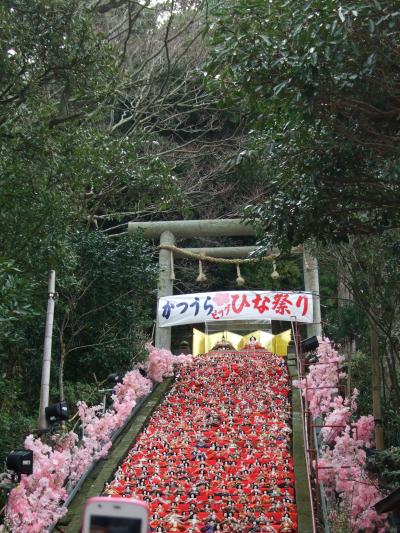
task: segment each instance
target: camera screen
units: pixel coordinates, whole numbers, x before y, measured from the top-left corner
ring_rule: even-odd
[[[116,517],[108,516],[92,516],[90,523],[90,533],[141,533],[142,520],[137,518]]]

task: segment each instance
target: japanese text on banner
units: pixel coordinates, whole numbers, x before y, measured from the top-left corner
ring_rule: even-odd
[[[158,308],[158,319],[160,327],[166,327],[177,325],[224,320],[294,320],[305,323],[312,323],[313,315],[312,294],[304,292],[300,293],[296,292],[252,291],[226,291],[172,296],[160,298]]]

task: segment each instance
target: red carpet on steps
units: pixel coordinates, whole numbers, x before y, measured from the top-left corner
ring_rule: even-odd
[[[234,532],[297,532],[297,515],[295,501],[293,465],[291,453],[291,416],[289,379],[286,364],[281,358],[267,352],[247,351],[243,352],[219,352],[197,357],[192,365],[180,369],[175,383],[134,444],[128,456],[116,473],[115,478],[107,488],[105,494],[143,499],[150,503],[150,531],[159,532],[183,531],[205,533],[217,531]]]

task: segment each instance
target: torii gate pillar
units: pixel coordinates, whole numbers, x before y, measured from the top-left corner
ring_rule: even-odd
[[[305,290],[313,294],[313,324],[307,324],[307,337],[318,336],[322,336],[321,315],[320,300],[319,285],[318,262],[316,258],[311,255],[305,247],[303,254],[303,266]]]
[[[165,296],[169,296],[173,294],[173,284],[171,264],[171,251],[161,248],[159,252],[159,264],[160,270],[158,288],[158,298]],[[155,345],[157,347],[171,349],[171,328],[159,328],[156,322]],[[164,231],[160,236],[160,245],[175,245],[175,239],[174,234],[170,231]]]

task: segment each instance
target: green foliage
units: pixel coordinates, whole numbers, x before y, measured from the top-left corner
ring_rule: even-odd
[[[325,330],[327,337],[334,339],[338,344],[351,340],[355,340],[358,347],[364,349],[368,347],[368,338],[365,338],[368,327],[367,317],[365,311],[360,306],[353,302],[350,302],[344,305],[330,307],[326,322]]]
[[[375,474],[379,477],[381,483],[389,490],[395,490],[398,486],[400,482],[400,447],[392,447],[382,451],[377,451],[367,456],[367,466],[369,471]]]
[[[396,407],[396,400],[393,394],[388,394],[384,400],[383,405],[383,414],[384,436],[385,444],[387,447],[396,446],[400,447],[400,437],[399,433],[400,421],[400,417],[398,409]]]
[[[143,344],[151,330],[157,269],[153,263],[153,248],[140,237],[107,238],[108,231],[123,220],[121,212],[136,216],[147,216],[183,203],[171,165],[152,154],[154,135],[144,130],[129,138],[113,133],[108,124],[112,107],[120,95],[119,88],[127,80],[120,61],[120,50],[108,43],[96,13],[79,0],[10,0],[0,5],[0,223],[1,245],[0,269],[0,397],[2,412],[0,427],[3,436],[0,454],[5,455],[11,446],[22,445],[24,432],[35,428],[37,418],[47,294],[47,274],[50,267],[56,271],[55,325],[53,335],[52,396],[57,399],[64,372],[67,379],[64,392],[67,399],[74,403],[81,393],[86,398],[93,392],[94,372],[100,381],[112,370],[124,370],[143,356]]]
[[[106,388],[104,384],[101,386],[95,383],[85,383],[77,381],[67,381],[64,383],[65,395],[65,400],[67,401],[68,405],[72,407],[76,405],[78,401],[83,401],[90,405],[97,405],[101,403],[103,399],[103,395],[99,391],[99,389]],[[55,388],[51,393],[51,395],[54,399],[54,401],[58,401],[58,390]]]
[[[350,377],[351,388],[356,388],[359,392],[357,399],[359,414],[362,415],[369,415],[372,411],[372,393],[371,370],[371,358],[369,354],[358,351],[356,353],[352,354],[349,361],[348,370],[347,370]]]
[[[350,377],[350,384],[351,388],[357,388],[359,392],[359,396],[357,397],[358,411],[359,415],[370,415],[373,409],[372,402],[371,358],[367,350],[365,353],[358,351],[349,357],[347,367],[347,371]],[[400,420],[399,412],[396,406],[397,400],[394,392],[387,382],[394,381],[394,379],[390,380],[386,377],[383,382],[384,393],[382,400],[382,408],[385,446],[389,447],[400,446],[399,430]],[[386,475],[383,477],[389,481],[390,476]]]
[[[338,0],[301,2],[293,0],[272,3],[261,0],[234,0],[217,7],[212,25],[212,59],[207,69],[211,87],[219,86],[226,102],[237,104],[244,112],[248,112],[259,134],[248,143],[256,160],[256,167],[263,167],[268,185],[268,196],[257,206],[249,205],[244,215],[259,225],[261,234],[270,234],[263,244],[270,245],[270,239],[282,248],[303,242],[311,236],[323,241],[336,242],[348,239],[348,235],[379,234],[385,229],[398,227],[399,181],[398,109],[397,88],[400,13],[390,1],[370,2],[366,0],[355,0],[344,7]]]
[[[24,399],[24,385],[23,381],[17,378],[11,380],[2,376],[0,379],[0,430],[2,435],[2,439],[0,449],[0,464],[3,464],[8,453],[12,449],[21,446],[25,436],[36,427],[37,420],[36,413],[32,413],[32,407]]]
[[[109,107],[116,97],[120,86],[125,80],[123,71],[116,68],[118,52],[110,46],[96,27],[94,17],[80,0],[19,0],[0,7],[3,69],[0,85],[2,96],[0,107],[0,228],[4,250],[13,250],[11,256],[30,271],[42,260],[42,269],[55,268],[63,247],[65,228],[84,225],[88,220],[103,226],[103,215],[107,214],[109,220],[118,222],[121,210],[141,215],[169,208],[173,199],[175,203],[180,197],[170,165],[151,155],[152,136],[144,132],[128,139],[114,135],[105,126]]]
[[[157,269],[152,260],[153,249],[139,234],[136,238],[123,236],[112,239],[99,232],[78,232],[70,236],[70,263],[65,265],[60,274],[58,282],[59,298],[57,305],[56,321],[58,332],[58,349],[61,357],[67,360],[66,375],[72,381],[93,381],[93,371],[98,375],[99,380],[104,379],[109,372],[128,369],[134,360],[140,359],[143,342],[143,330],[149,330],[153,323],[149,320],[154,303]]]
[[[280,103],[283,99],[302,115],[307,117],[314,106],[320,104],[315,99],[330,92],[350,89],[364,91],[363,82],[371,83],[370,77],[378,74],[379,66],[390,65],[396,50],[389,47],[398,29],[399,15],[392,3],[355,0],[345,7],[337,0],[300,2],[288,1],[276,3],[266,3],[259,0],[235,0],[226,2],[215,10],[213,41],[215,64],[223,67],[219,77],[227,88],[228,97],[232,90],[248,98],[248,102],[258,110],[264,111],[265,99],[272,99]],[[378,56],[372,54],[370,49],[377,50],[379,46],[383,47]],[[320,84],[323,79],[332,81],[328,88]]]
[[[399,236],[397,231],[387,232],[379,239],[355,239],[350,246],[338,247],[341,263],[347,269],[354,298],[358,305],[375,324],[381,340],[379,350],[382,357],[382,366],[384,370],[384,386],[390,393],[390,400],[398,409],[400,405],[400,393],[398,365],[400,351],[399,322],[400,271],[398,267],[398,250]],[[365,330],[365,343],[369,337],[368,330]],[[364,350],[369,350],[368,344]]]
[[[1,135],[13,136],[17,127],[23,122],[39,125],[37,118],[49,126],[54,126],[77,115],[82,116],[87,112],[95,110],[99,102],[111,96],[116,82],[116,70],[110,54],[110,48],[93,26],[93,19],[80,0],[6,0],[0,8],[1,52],[0,64],[2,73],[1,87],[0,116]]]
[[[0,347],[4,350],[5,343],[17,343],[24,340],[18,327],[19,323],[24,321],[28,321],[36,315],[35,311],[31,303],[31,298],[34,287],[34,285],[21,275],[21,271],[16,267],[13,260],[0,260]]]
[[[280,277],[276,279],[271,278],[273,267],[271,261],[261,261],[258,263],[246,265],[242,268],[242,273],[246,281],[246,288],[252,289],[269,290],[302,290],[303,284],[303,280],[302,271],[299,262],[299,258],[287,260],[283,259],[276,261],[276,270]]]
[[[400,352],[398,310],[399,293],[398,240],[400,194],[399,95],[398,69],[400,22],[398,6],[388,1],[354,0],[344,4],[338,0],[327,0],[265,2],[261,0],[231,0],[215,7],[211,24],[211,57],[206,72],[209,85],[220,90],[222,102],[235,105],[249,117],[251,131],[247,138],[245,157],[237,160],[237,165],[264,177],[266,193],[255,205],[250,201],[244,212],[244,217],[258,228],[262,249],[275,245],[284,250],[313,238],[320,245],[330,245],[325,253],[331,253],[344,271],[354,304],[337,308],[333,301],[325,302],[336,292],[329,279],[321,280],[321,293],[328,322],[326,330],[334,339],[348,343],[356,339],[359,347],[368,354],[369,320],[378,328],[384,378],[385,406],[388,443],[392,442],[400,399],[398,367]],[[359,354],[351,364],[352,381],[361,390],[360,407],[365,414],[371,411],[370,384],[371,363],[368,356]]]
[[[96,128],[70,125],[55,132],[34,132],[28,143],[25,138],[13,140],[5,144],[0,167],[0,182],[2,186],[2,209],[0,213],[0,229],[6,249],[12,249],[13,257],[24,263],[28,269],[37,263],[38,257],[46,259],[45,267],[57,268],[55,257],[60,254],[64,245],[64,228],[100,217],[99,224],[105,211],[118,212],[124,209],[139,212],[156,204],[161,209],[169,206],[173,198],[178,200],[179,194],[169,167],[161,161],[138,155],[138,146],[131,140],[114,138]],[[118,213],[113,220],[118,221]]]

